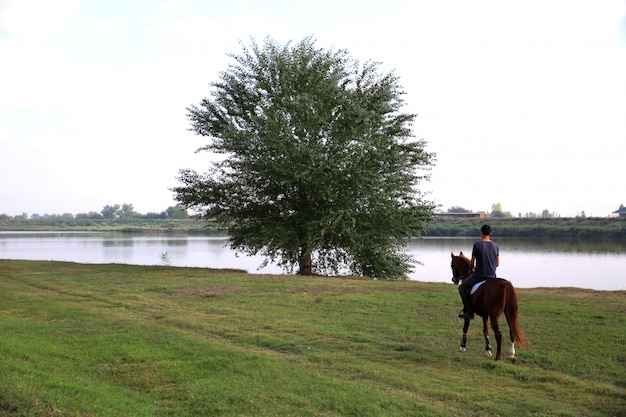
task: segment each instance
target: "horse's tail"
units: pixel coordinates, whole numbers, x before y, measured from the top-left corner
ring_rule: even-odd
[[[505,285],[506,298],[505,313],[509,327],[512,340],[515,343],[521,348],[525,347],[526,342],[526,338],[519,324],[518,317],[518,302],[515,289],[511,283],[507,281]]]

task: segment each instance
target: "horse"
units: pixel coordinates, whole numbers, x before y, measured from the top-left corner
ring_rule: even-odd
[[[488,323],[491,319],[491,326],[494,332],[497,344],[496,361],[502,359],[502,334],[498,322],[503,311],[508,324],[511,343],[509,360],[515,364],[515,343],[521,348],[525,347],[525,338],[518,321],[518,302],[515,289],[510,281],[500,278],[489,278],[481,285],[471,297],[471,302],[475,313],[483,319],[483,332],[485,339],[485,350],[488,357],[492,356],[492,349],[489,336]],[[470,261],[461,251],[458,257],[452,252],[451,266],[453,274],[452,282],[456,285],[472,273]],[[461,352],[466,352],[467,335],[470,319],[465,319],[461,344],[459,350]]]

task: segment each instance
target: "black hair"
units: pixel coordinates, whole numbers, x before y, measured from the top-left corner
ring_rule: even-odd
[[[485,225],[482,226],[480,230],[486,236],[487,236],[491,235],[492,231],[492,229],[490,225],[485,224]]]

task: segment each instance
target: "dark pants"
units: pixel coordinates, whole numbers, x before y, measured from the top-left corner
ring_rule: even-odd
[[[468,291],[477,283],[487,279],[474,273],[469,276],[463,280],[458,289],[464,306],[464,311],[467,313],[473,313],[473,309],[471,305],[470,297]]]

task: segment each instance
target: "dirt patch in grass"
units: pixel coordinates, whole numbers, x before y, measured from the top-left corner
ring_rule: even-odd
[[[290,291],[290,293],[295,294],[309,293],[313,294],[318,293],[334,293],[339,294],[362,293],[389,292],[415,292],[422,291],[422,289],[415,287],[409,287],[405,286],[392,288],[390,287],[328,287],[308,286],[310,287],[299,287]]]
[[[243,287],[235,286],[223,285],[218,286],[213,286],[202,288],[186,288],[175,291],[176,296],[189,297],[193,297],[208,298],[239,293],[246,291]]]

